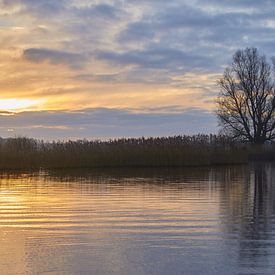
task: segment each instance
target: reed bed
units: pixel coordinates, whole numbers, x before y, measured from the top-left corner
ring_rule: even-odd
[[[59,141],[49,142],[23,137],[0,139],[0,169],[6,169],[73,168],[112,167],[169,167],[200,166],[216,164],[237,164],[246,163],[252,160],[275,160],[275,145],[271,144],[260,146],[254,146],[244,143],[233,141],[228,136],[212,135],[196,135],[192,136],[180,135],[182,136],[151,138],[124,138],[105,141],[96,140],[96,141],[81,140],[73,141]]]

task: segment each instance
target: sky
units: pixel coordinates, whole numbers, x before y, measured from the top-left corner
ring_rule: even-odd
[[[0,0],[0,137],[26,136],[50,140],[57,139],[65,140],[82,138],[93,139],[106,139],[119,137],[162,136],[183,134],[216,133],[218,129],[215,114],[215,99],[219,91],[217,83],[236,50],[248,47],[256,47],[269,58],[275,55],[275,1],[237,0],[114,0]]]

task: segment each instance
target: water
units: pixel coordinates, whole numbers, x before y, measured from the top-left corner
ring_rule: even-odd
[[[35,173],[0,173],[0,274],[153,274],[275,274],[275,166],[271,164],[246,166],[178,169],[149,169],[82,171],[45,172]]]

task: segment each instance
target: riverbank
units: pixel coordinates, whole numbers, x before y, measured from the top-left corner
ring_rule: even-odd
[[[243,143],[232,141],[229,137],[213,135],[196,135],[194,136],[181,136],[154,138],[141,138],[121,139],[105,141],[88,141],[88,140],[49,142],[22,137],[18,138],[1,139],[0,144],[0,169],[36,169],[43,168],[47,169],[54,168],[86,168],[109,167],[176,167],[217,165],[232,164],[242,164],[247,163],[252,160],[264,160],[271,161],[275,160],[275,145],[270,144],[265,146],[254,146]]]

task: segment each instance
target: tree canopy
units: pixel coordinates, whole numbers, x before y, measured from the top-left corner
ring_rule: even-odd
[[[267,61],[265,56],[260,54],[256,48],[247,48],[244,50],[239,50],[234,54],[232,64],[226,68],[222,77],[219,81],[220,93],[217,102],[218,106],[217,110],[217,114],[222,131],[237,139],[257,144],[261,144],[275,139],[275,86],[273,66]]]

